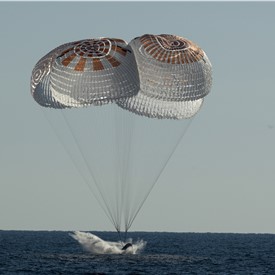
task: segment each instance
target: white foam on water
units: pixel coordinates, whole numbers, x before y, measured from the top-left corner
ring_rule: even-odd
[[[94,254],[138,254],[145,248],[146,244],[146,242],[142,240],[139,240],[133,244],[132,239],[127,240],[127,242],[112,242],[103,240],[97,236],[91,233],[84,232],[78,231],[73,232],[69,235],[77,241],[78,241],[81,246],[87,251]],[[132,244],[132,246],[125,250],[122,250],[122,247],[128,242]]]

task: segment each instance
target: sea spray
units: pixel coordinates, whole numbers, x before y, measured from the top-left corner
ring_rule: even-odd
[[[127,240],[127,242],[121,242],[114,242],[106,241],[91,233],[84,232],[78,231],[74,231],[76,232],[70,233],[70,236],[80,243],[79,244],[83,247],[83,249],[93,254],[138,254],[144,249],[146,245],[146,241],[140,240],[136,242],[132,242],[132,240],[132,239]],[[133,244],[132,245],[132,246],[125,250],[121,250],[128,241],[129,242]]]

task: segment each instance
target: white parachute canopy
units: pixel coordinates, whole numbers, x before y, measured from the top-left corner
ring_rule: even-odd
[[[101,105],[126,96],[131,96],[137,93],[139,88],[139,82],[136,63],[134,55],[125,41],[120,39],[104,38],[99,39],[89,39],[72,42],[61,45],[47,54],[38,61],[33,70],[31,80],[31,92],[34,98],[40,105],[59,109],[64,108],[77,107],[81,108],[91,105]]]
[[[204,51],[191,41],[181,37],[173,35],[149,35],[147,34],[132,40],[129,44],[135,55],[139,74],[140,84],[140,90],[135,96],[121,98],[116,101],[121,107],[138,114],[149,117],[153,117],[161,119],[187,119],[195,115],[199,110],[203,102],[203,98],[210,92],[212,81],[211,65]]]
[[[127,232],[172,155],[195,115],[201,108],[204,98],[210,91],[212,80],[210,63],[204,51],[192,42],[184,38],[172,35],[146,35],[133,39],[129,45],[123,40],[114,38],[105,38],[82,40],[62,45],[49,53],[37,63],[32,73],[31,90],[34,99],[44,107],[44,112],[59,139],[85,182],[118,232],[122,230]]]

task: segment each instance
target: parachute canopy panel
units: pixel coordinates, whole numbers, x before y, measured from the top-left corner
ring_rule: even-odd
[[[191,101],[168,101],[156,98],[149,97],[140,91],[137,96],[117,100],[117,104],[121,107],[130,111],[136,114],[144,116],[151,118],[166,119],[186,119],[190,118],[196,114],[200,109],[202,105],[204,99],[203,98]]]

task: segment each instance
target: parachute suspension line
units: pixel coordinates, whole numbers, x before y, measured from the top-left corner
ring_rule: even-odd
[[[80,169],[72,154],[69,149],[68,149],[60,136],[57,132],[54,126],[51,121],[46,114],[47,113],[43,110],[45,109],[40,109],[42,110],[45,117],[52,129],[56,136],[63,148],[65,150],[73,164],[79,174],[87,185],[89,189],[90,189],[92,193],[95,197],[97,199],[95,195],[92,191],[91,187],[88,183],[88,180],[83,174],[80,170]]]
[[[120,222],[122,219],[122,215],[124,212],[124,222],[129,214],[129,210],[127,202],[129,198],[128,197],[128,192],[130,181],[129,171],[129,167],[131,160],[131,153],[133,134],[135,123],[135,121],[132,114],[123,110],[117,106],[116,107],[115,115],[116,135],[116,147],[118,151],[118,154],[120,162],[118,162],[119,180],[118,184],[116,201],[120,203],[119,204]],[[125,232],[126,230],[126,222],[125,224]]]
[[[126,244],[127,237],[128,229],[125,228],[124,235],[124,241]]]
[[[129,232],[125,231],[124,232],[122,237],[122,232],[118,230],[117,231],[118,237],[120,244],[121,242],[122,247],[124,246],[124,242],[125,244],[127,239],[127,233]]]
[[[104,197],[96,179],[92,170],[85,155],[82,150],[77,138],[71,126],[62,110],[61,111],[62,115],[67,127],[69,130],[77,147],[86,166],[88,170],[90,175],[92,178],[101,197],[104,203],[105,207],[104,207],[100,201],[100,199],[96,196],[89,183],[88,181],[87,183],[88,187],[91,191],[99,203],[104,212],[116,229],[118,232],[120,229],[120,225],[119,225],[111,214],[112,213],[105,198]]]
[[[124,216],[124,223],[129,216],[129,208],[127,207],[129,204],[129,197],[124,194],[128,194],[129,190],[129,186],[131,183],[130,176],[131,178],[131,173],[133,166],[133,151],[132,153],[133,145],[133,139],[135,128],[135,121],[134,117],[135,115],[131,113],[129,113],[131,119],[130,124],[131,122],[131,127],[130,138],[127,140],[129,141],[127,145],[128,145],[127,152],[124,169],[125,173],[124,180],[123,184],[124,196],[123,197],[127,200],[125,201],[124,202],[124,208],[127,210],[123,213],[127,216]],[[124,228],[125,232],[125,239],[126,241],[127,232],[128,228],[125,222]],[[127,123],[125,126],[126,130],[127,128]],[[124,115],[128,115],[128,113],[126,114]]]
[[[117,230],[118,238],[121,243],[122,243],[121,232],[122,231]]]
[[[121,174],[120,169],[120,164],[119,145],[118,141],[119,141],[118,135],[118,131],[116,125],[116,108],[115,110],[116,104],[111,104],[113,105],[109,106],[111,112],[107,112],[108,117],[108,121],[112,123],[111,124],[109,131],[109,135],[111,136],[110,143],[112,152],[111,156],[113,156],[112,162],[113,176],[113,183],[115,187],[115,190],[113,190],[116,199],[113,201],[114,205],[113,209],[113,215],[117,225],[117,229],[120,235],[121,218],[120,205],[121,198],[119,196],[118,197],[121,178],[120,177]],[[110,190],[107,191],[110,192]]]
[[[185,135],[190,126],[192,122],[194,117],[190,118],[187,125],[177,141],[168,157],[162,166],[160,171],[153,182],[153,183],[147,193],[143,200],[141,202],[131,219],[129,220],[125,229],[125,232],[127,232],[130,227],[131,227],[133,222],[144,204],[152,190],[156,184],[165,168],[179,145],[181,141]]]
[[[120,183],[121,179],[120,177],[121,173],[120,169],[121,165],[120,161],[121,161],[120,151],[119,144],[119,139],[118,134],[120,130],[121,129],[117,129],[117,118],[116,113],[115,104],[112,104],[112,121],[113,138],[111,139],[112,143],[113,156],[117,156],[113,159],[114,178],[114,182],[115,190],[114,189],[115,195],[115,202],[114,200],[115,206],[115,219],[120,226],[121,224],[121,214],[120,207],[121,203],[120,190]],[[120,231],[118,231],[120,240],[121,240],[121,236]]]
[[[72,163],[79,174],[87,186],[91,193],[90,194],[95,198],[106,215],[111,222],[112,223],[114,224],[114,222],[111,217],[110,217],[108,212],[107,212],[99,198],[96,195],[90,184],[88,179],[84,175],[81,171],[77,163],[69,149],[68,149],[60,136],[54,126],[52,122],[46,114],[46,113],[43,108],[42,110],[44,116],[48,122],[60,143],[68,155]],[[83,159],[86,165],[87,165],[84,158]],[[63,119],[65,119],[63,112]],[[66,126],[69,128],[70,128],[67,124]],[[78,143],[75,140],[76,144]],[[115,225],[116,229],[118,228]]]

